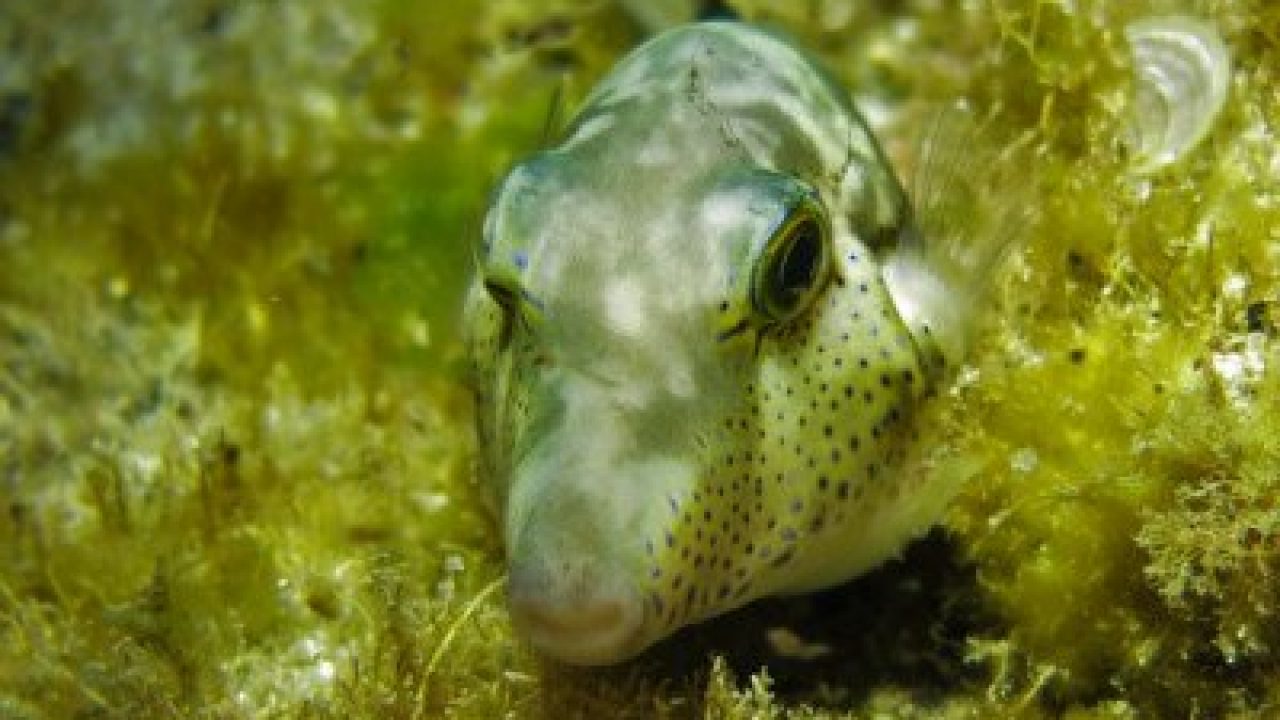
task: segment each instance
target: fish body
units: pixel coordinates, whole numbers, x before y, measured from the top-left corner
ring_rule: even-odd
[[[517,629],[539,649],[570,664],[607,664],[628,658],[678,629],[765,596],[801,593],[841,582],[881,563],[936,519],[949,494],[904,468],[920,409],[960,351],[944,278],[926,265],[906,195],[867,125],[832,78],[790,42],[740,22],[704,22],[668,30],[630,53],[592,92],[558,144],[522,161],[503,179],[490,205],[464,319],[476,398],[481,473],[494,490],[504,526],[510,604]]]

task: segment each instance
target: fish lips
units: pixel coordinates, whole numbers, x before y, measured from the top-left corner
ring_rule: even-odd
[[[633,656],[645,647],[645,607],[639,592],[616,573],[605,570],[588,557],[572,557],[552,564],[514,560],[511,564],[508,582],[508,602],[516,629],[539,651],[566,663],[590,666],[612,664]]]

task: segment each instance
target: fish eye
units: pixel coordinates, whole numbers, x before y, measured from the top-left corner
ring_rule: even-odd
[[[498,306],[500,310],[502,324],[499,335],[499,347],[504,348],[509,344],[515,324],[521,314],[519,290],[510,283],[501,279],[486,276],[483,281],[484,289],[490,297]]]
[[[817,294],[828,274],[829,252],[828,230],[816,200],[806,198],[793,208],[769,240],[755,267],[752,283],[752,304],[755,310],[770,322],[779,323],[792,319],[809,305]]]
[[[486,291],[493,300],[507,312],[514,311],[518,302],[518,292],[508,284],[493,278],[484,278],[483,284]]]

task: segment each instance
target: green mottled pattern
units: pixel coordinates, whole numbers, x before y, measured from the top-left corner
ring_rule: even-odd
[[[934,518],[941,501],[926,497],[900,469],[920,400],[928,394],[943,358],[904,325],[881,275],[881,260],[910,234],[909,207],[876,142],[842,91],[814,64],[784,41],[743,24],[704,23],[669,31],[636,50],[593,92],[560,145],[531,157],[512,170],[496,194],[487,217],[479,272],[468,298],[466,319],[477,394],[482,467],[503,507],[513,606],[518,626],[542,649],[571,662],[604,663],[628,657],[676,629],[767,595],[802,592],[838,582],[878,564]],[[810,196],[821,209],[829,268],[808,307],[783,322],[766,321],[750,300],[752,270],[785,211]],[[586,631],[613,623],[627,628],[607,641]],[[617,601],[606,611],[594,601],[605,595]]]

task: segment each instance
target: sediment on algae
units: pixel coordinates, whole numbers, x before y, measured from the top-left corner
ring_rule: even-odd
[[[456,11],[417,3],[86,3],[19,0],[0,7],[0,606],[0,716],[636,717],[1059,716],[1267,715],[1277,704],[1280,438],[1277,261],[1277,11],[1267,3],[991,2],[969,4],[735,3],[744,17],[783,25],[847,82],[905,170],[933,109],[964,96],[984,127],[977,141],[1025,152],[1017,197],[1034,210],[1001,276],[975,355],[936,414],[934,472],[964,475],[967,486],[939,529],[872,576],[812,598],[765,602],[688,633],[630,666],[586,673],[536,660],[510,632],[501,598],[501,552],[481,483],[472,476],[469,413],[452,325],[489,185],[513,159],[539,146],[640,29],[610,3],[505,0]],[[1138,174],[1126,145],[1133,74],[1122,28],[1140,16],[1185,12],[1212,21],[1234,56],[1230,96],[1206,138],[1172,167]],[[782,628],[817,659],[780,658],[757,630]]]

